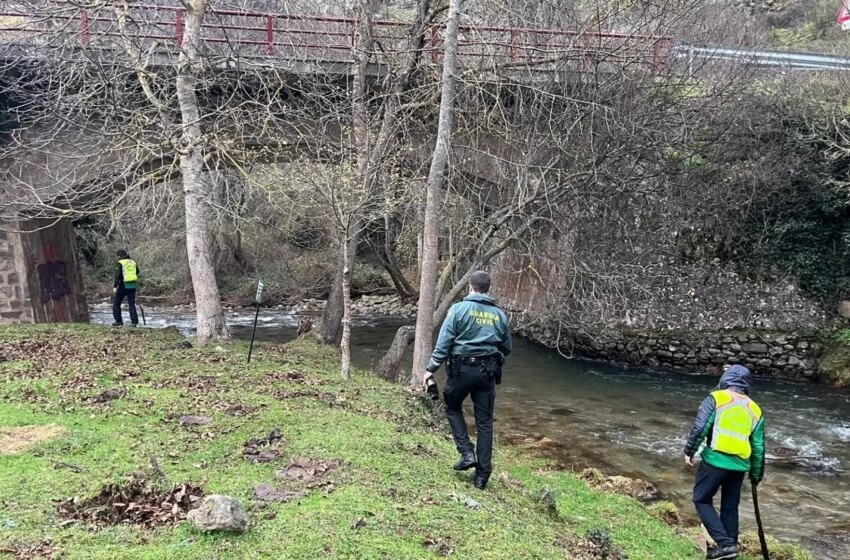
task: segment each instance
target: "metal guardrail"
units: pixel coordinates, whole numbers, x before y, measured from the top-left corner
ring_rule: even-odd
[[[575,31],[524,27],[470,26],[461,25],[460,59],[468,65],[477,60],[482,61],[534,66],[572,61],[586,70],[596,63],[649,65],[656,70],[667,67],[673,51],[674,37],[617,33],[591,30]],[[202,29],[202,40],[211,48],[239,50],[244,56],[308,60],[349,60],[357,45],[357,20],[349,18],[250,12],[233,10],[208,10]],[[86,46],[129,38],[138,43],[158,41],[161,45],[181,46],[183,39],[185,9],[181,7],[129,4],[124,15],[125,28],[120,28],[114,8],[83,8],[63,0],[46,0],[41,11],[27,13],[0,7],[0,18],[13,18],[14,25],[0,23],[0,32],[19,34],[24,37],[62,33]],[[380,43],[382,52],[400,52],[407,48],[407,23],[388,20],[374,20],[373,37]],[[441,60],[443,25],[430,27],[425,52],[434,63]]]
[[[778,67],[788,69],[813,70],[850,70],[850,58],[813,53],[761,50],[750,50],[716,47],[698,47],[686,45],[676,45],[673,49],[675,58],[687,58],[689,74],[693,74],[695,61],[699,59],[704,60],[735,61],[747,63],[763,67]]]

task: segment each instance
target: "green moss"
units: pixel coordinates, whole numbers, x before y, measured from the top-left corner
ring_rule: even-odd
[[[813,554],[796,545],[778,542],[776,539],[768,535],[766,539],[771,559],[774,560],[814,560]],[[757,534],[753,532],[746,532],[741,535],[741,549],[746,553],[756,557],[761,557],[761,545]]]
[[[828,347],[822,356],[819,364],[818,377],[821,382],[837,387],[845,387],[850,386],[850,344],[843,342],[838,342]]]
[[[661,501],[647,506],[648,513],[654,517],[661,520],[670,525],[677,525],[681,523],[681,516],[677,506],[671,502]]]
[[[67,559],[152,559],[353,558],[364,559],[433,558],[450,553],[452,557],[477,559],[536,558],[589,558],[579,544],[590,529],[609,532],[615,546],[633,559],[697,559],[702,556],[689,538],[678,535],[634,499],[594,491],[572,474],[548,470],[547,463],[505,446],[497,446],[496,472],[486,493],[472,488],[468,474],[457,475],[449,467],[456,456],[452,444],[434,424],[419,396],[358,371],[348,384],[339,380],[337,352],[302,341],[285,346],[258,345],[252,365],[245,366],[245,344],[227,345],[224,351],[175,348],[176,334],[160,331],[100,328],[91,326],[32,326],[0,329],[0,384],[0,423],[5,426],[57,423],[69,431],[65,437],[40,444],[28,452],[0,457],[0,550],[28,550],[45,542]],[[202,486],[207,493],[230,494],[255,509],[251,489],[254,484],[276,485],[275,471],[297,456],[343,460],[343,466],[333,473],[333,492],[315,490],[299,502],[269,505],[253,512],[255,527],[240,536],[199,534],[185,524],[148,531],[123,524],[96,531],[79,524],[66,525],[56,511],[55,500],[93,495],[106,483],[124,481],[133,472],[145,472],[162,488],[186,481]],[[242,458],[243,442],[261,436],[278,427],[285,438],[279,463],[253,464]],[[210,415],[214,423],[201,427],[180,427],[175,416],[186,413]],[[127,396],[104,404],[93,404],[90,398],[116,386],[124,387]],[[560,514],[552,517],[538,499],[543,488],[549,489]],[[463,498],[472,496],[481,506],[470,510]],[[81,472],[55,467],[58,463],[80,467]],[[30,355],[19,355],[25,346],[39,349]],[[227,411],[235,404],[244,407],[239,415]]]

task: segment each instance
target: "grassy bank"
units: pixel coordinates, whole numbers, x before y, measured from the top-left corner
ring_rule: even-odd
[[[349,384],[338,380],[335,352],[306,343],[260,346],[250,367],[244,364],[244,344],[200,350],[181,347],[179,335],[173,332],[73,326],[38,326],[0,329],[0,440],[7,446],[0,458],[0,558],[58,557],[76,559],[387,558],[601,558],[600,550],[583,539],[590,532],[611,536],[614,543],[632,559],[695,559],[703,557],[689,539],[650,515],[635,499],[592,491],[573,474],[549,470],[545,461],[499,445],[491,487],[480,493],[448,467],[456,457],[453,447],[415,394],[358,372]],[[133,472],[143,476],[150,486],[165,489],[188,482],[209,494],[226,494],[239,498],[249,510],[255,526],[243,535],[200,534],[183,522],[142,525],[75,520],[59,513],[75,505],[57,501],[95,496],[106,484],[124,485]],[[296,457],[342,463],[313,485],[277,481],[274,474]],[[283,440],[266,448],[281,456],[256,464],[246,452],[245,441],[266,436],[278,427]],[[252,488],[260,483],[300,494],[289,503],[265,503],[253,496]],[[8,445],[15,433],[9,427],[51,426],[43,442],[24,441],[16,450]]]

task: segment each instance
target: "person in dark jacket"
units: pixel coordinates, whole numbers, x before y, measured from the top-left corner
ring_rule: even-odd
[[[131,259],[127,251],[122,249],[117,252],[118,260],[114,276],[113,327],[119,327],[123,325],[121,306],[125,297],[128,302],[131,323],[133,327],[138,326],[138,320],[137,311],[135,303],[137,284],[140,271],[137,263]]]
[[[727,369],[721,377],[717,390],[711,393],[702,403],[684,449],[686,465],[694,466],[693,458],[702,443],[706,444],[701,454],[702,460],[697,471],[693,495],[694,506],[707,531],[717,546],[708,552],[707,559],[716,560],[738,558],[739,517],[738,512],[744,478],[747,473],[753,486],[759,484],[764,476],[765,455],[764,432],[765,422],[760,407],[748,397],[751,379],[750,371],[746,367],[734,365]],[[714,507],[713,500],[719,489],[721,496],[720,515]]]
[[[443,324],[424,379],[425,386],[442,363],[446,362],[448,378],[443,393],[449,422],[460,458],[453,468],[457,470],[467,470],[475,466],[473,481],[477,489],[485,489],[492,471],[493,420],[495,397],[495,385],[500,383],[503,360],[513,350],[508,318],[489,294],[491,279],[488,273],[480,271],[472,274],[469,281],[469,295],[451,308]],[[469,437],[462,407],[467,396],[472,396],[477,436],[477,455]]]

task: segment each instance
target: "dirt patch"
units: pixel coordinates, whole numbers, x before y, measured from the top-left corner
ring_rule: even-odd
[[[60,502],[57,507],[61,516],[69,520],[82,522],[98,526],[129,524],[151,527],[163,525],[173,525],[185,519],[188,512],[197,507],[204,496],[204,492],[196,486],[186,483],[175,486],[167,491],[156,490],[145,478],[133,475],[124,485],[109,484],[105,486],[93,497],[86,499],[74,497]]]
[[[253,488],[254,497],[263,502],[272,502],[285,503],[306,497],[308,493],[288,490],[280,488],[276,488],[266,485],[255,485]]]
[[[299,457],[293,459],[291,463],[285,468],[276,472],[276,477],[281,481],[299,482],[305,485],[309,488],[313,488],[327,484],[323,479],[333,470],[341,466],[341,460],[318,461],[310,458]]]
[[[205,426],[210,425],[213,421],[212,417],[200,415],[183,414],[178,417],[178,422],[180,426]]]
[[[30,449],[39,443],[59,438],[65,435],[67,431],[64,427],[53,424],[47,425],[40,425],[16,427],[0,427],[0,455],[9,455],[23,452]]]
[[[247,460],[254,463],[269,463],[279,459],[281,455],[279,448],[283,440],[280,429],[275,428],[266,438],[253,438],[244,443],[243,457]]]

